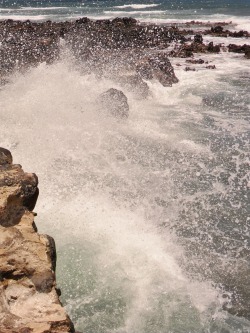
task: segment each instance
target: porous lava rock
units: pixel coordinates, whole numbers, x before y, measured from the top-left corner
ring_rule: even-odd
[[[137,98],[138,99],[142,99],[146,98],[149,94],[149,88],[147,84],[142,78],[141,76],[136,73],[135,74],[125,75],[118,76],[115,80],[117,82],[128,91],[133,92]]]
[[[245,53],[245,57],[246,59],[250,59],[250,48],[246,50]]]
[[[16,70],[25,70],[31,66],[35,66],[42,62],[50,64],[59,59],[61,55],[62,43],[62,39],[64,40],[63,45],[70,50],[78,66],[87,73],[95,73],[100,77],[109,75],[115,77],[117,71],[122,72],[129,66],[133,64],[133,68],[131,74],[135,79],[137,63],[152,50],[166,49],[172,41],[179,40],[183,42],[186,38],[176,29],[152,24],[146,25],[142,25],[134,19],[124,17],[111,20],[91,20],[87,18],[83,18],[70,22],[53,22],[49,21],[40,23],[27,21],[23,22],[19,21],[8,20],[0,22],[0,78],[8,75]],[[169,86],[177,82],[172,66],[165,56],[165,62],[163,67],[163,60],[154,76],[155,79],[160,78],[160,82]],[[158,62],[159,57],[156,53],[152,52],[150,58],[155,57],[154,63]],[[146,86],[140,81],[140,87],[144,86],[144,96]]]
[[[205,61],[202,59],[187,59],[186,61],[187,63],[198,64],[204,64]]]
[[[20,165],[12,163],[12,156],[10,152],[4,148],[0,148],[0,333],[9,333],[25,332],[34,333],[64,333],[74,332],[73,326],[69,318],[61,304],[57,293],[55,277],[55,263],[56,257],[55,246],[53,238],[48,236],[37,233],[37,229],[34,222],[34,214],[32,211],[35,206],[38,195],[38,179],[36,175],[32,173],[25,173]]]
[[[143,79],[149,79],[147,80],[153,79],[157,80],[164,86],[171,86],[179,81],[175,75],[174,70],[170,62],[166,53],[164,52],[153,52],[143,57],[138,61],[136,65],[136,69]]]
[[[229,52],[238,53],[245,53],[245,57],[248,58],[248,54],[250,53],[250,45],[245,44],[243,45],[229,44],[228,46],[228,50]]]
[[[103,112],[108,115],[110,115],[118,119],[124,119],[128,118],[129,114],[129,107],[128,103],[127,98],[124,93],[120,90],[112,88],[111,88],[106,91],[100,95],[99,100],[102,108],[102,112]]]

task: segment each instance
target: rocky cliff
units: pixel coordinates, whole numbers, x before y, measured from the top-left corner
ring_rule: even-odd
[[[31,173],[25,173],[20,165],[12,163],[12,158],[11,153],[7,150],[0,147],[0,333],[59,333],[74,332],[73,326],[59,300],[58,291],[56,288],[55,273],[56,254],[54,240],[50,236],[38,234],[34,221],[35,213],[32,212],[38,196],[38,179],[36,175]]]

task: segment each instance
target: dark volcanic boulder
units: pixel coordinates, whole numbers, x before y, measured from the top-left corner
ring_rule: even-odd
[[[205,61],[202,59],[187,59],[186,61],[187,63],[198,64],[203,64]]]
[[[219,53],[220,51],[220,46],[218,45],[214,45],[213,42],[210,42],[208,45],[207,50],[208,52],[215,53]]]
[[[118,17],[112,20],[112,25],[118,25],[131,26],[136,25],[137,22],[136,19],[135,19],[131,17],[121,17],[123,18]]]
[[[173,83],[177,83],[178,81],[177,77],[175,75],[174,70],[170,62],[166,53],[160,52],[158,53],[153,53],[148,56],[143,58],[137,63],[136,68],[137,71],[142,78],[147,80],[156,79],[164,86],[172,86]]]
[[[203,38],[202,35],[198,34],[194,36],[194,42],[200,44],[204,43],[203,42]]]
[[[129,107],[128,103],[127,98],[123,92],[119,90],[112,88],[110,88],[110,89],[103,93],[99,98],[99,100],[101,104],[102,110],[106,113],[111,115],[118,119],[123,119],[128,118],[129,112]]]
[[[229,52],[240,53],[245,53],[245,54],[249,52],[250,52],[250,45],[245,44],[243,45],[229,44],[228,46],[228,50]]]
[[[163,86],[172,86],[173,83],[177,83],[178,81],[177,77],[176,77],[172,66],[167,56],[167,54],[163,53],[159,53],[154,56],[149,58],[149,62],[153,69],[154,78],[155,76]]]
[[[127,90],[133,92],[138,99],[142,99],[147,97],[149,94],[149,88],[147,84],[142,78],[140,75],[136,74],[132,75],[123,75],[118,77],[116,81],[120,83],[122,87],[123,87]]]
[[[211,28],[211,32],[215,34],[219,34],[223,32],[223,27],[221,26],[216,26]]]
[[[185,44],[180,47],[170,51],[169,54],[170,57],[174,57],[183,58],[192,57],[193,55],[193,49],[192,45],[189,45]],[[193,43],[199,45],[201,44]]]
[[[250,59],[250,48],[246,50],[245,53],[245,57],[246,59]]]

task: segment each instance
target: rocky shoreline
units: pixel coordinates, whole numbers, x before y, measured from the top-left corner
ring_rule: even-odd
[[[36,175],[32,173],[25,173],[20,165],[12,163],[12,156],[10,152],[4,148],[0,148],[0,333],[59,333],[74,332],[74,328],[72,323],[61,304],[59,299],[60,291],[56,287],[55,271],[56,265],[56,253],[55,244],[53,238],[47,235],[38,234],[34,219],[35,213],[33,212],[39,192],[38,187],[38,179]]]
[[[250,59],[250,45],[245,42],[250,37],[250,33],[246,31],[232,31],[228,29],[230,23],[220,22],[214,24],[191,21],[181,25],[174,24],[170,25],[142,24],[132,18],[118,18],[111,20],[93,20],[85,17],[72,22],[55,22],[49,21],[40,23],[28,21],[23,22],[10,20],[0,21],[0,80],[2,84],[8,82],[8,75],[17,70],[24,71],[28,68],[44,62],[51,64],[61,58],[62,50],[66,48],[70,51],[77,67],[84,73],[94,73],[99,77],[107,77],[136,92],[142,98],[146,97],[148,93],[145,80],[157,80],[164,86],[169,86],[178,82],[169,58],[187,58],[192,60],[195,54],[205,54],[225,52],[233,52],[240,53],[245,58]],[[231,44],[225,45],[216,42],[217,37],[245,38],[242,45]],[[204,42],[204,36],[210,36],[214,40],[207,43]],[[204,69],[215,69],[214,65],[204,66]]]
[[[72,22],[53,22],[49,21],[40,23],[27,21],[23,22],[10,20],[0,21],[0,87],[8,82],[15,71],[24,72],[42,63],[52,64],[63,58],[65,50],[69,50],[71,59],[82,74],[95,74],[98,78],[105,77],[133,92],[138,99],[146,98],[150,93],[147,81],[152,80],[157,81],[164,86],[169,87],[178,82],[170,58],[183,60],[184,64],[176,63],[175,66],[181,66],[186,71],[194,71],[198,69],[212,70],[217,67],[201,58],[204,54],[222,54],[226,52],[238,53],[242,59],[250,59],[249,31],[233,31],[229,29],[230,24],[225,22],[209,23],[191,21],[180,25],[175,24],[167,25],[143,24],[131,18],[117,18],[113,20],[91,20],[85,17]],[[33,209],[38,195],[38,183],[36,175],[24,173],[20,165],[12,164],[11,153],[4,149],[0,149],[0,226],[1,230],[0,265],[0,309],[0,333],[29,332],[49,332],[53,333],[74,332],[73,325],[61,305],[55,280],[55,251],[54,242],[51,237],[38,234],[35,226]],[[111,88],[100,97],[101,109],[111,110],[113,116],[128,118],[128,105],[126,97],[122,92]],[[227,310],[231,313],[249,318],[249,305],[242,296],[243,301],[236,299],[232,307]],[[218,37],[242,39],[242,45],[229,42],[226,46],[218,42]],[[211,38],[209,42],[204,42],[207,35]],[[230,291],[235,286],[230,286]]]

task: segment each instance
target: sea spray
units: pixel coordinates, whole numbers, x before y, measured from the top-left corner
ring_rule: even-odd
[[[129,119],[121,122],[99,112],[95,101],[102,92],[111,87],[120,88],[110,80],[98,80],[92,75],[81,75],[79,70],[65,59],[51,66],[42,64],[23,75],[17,74],[10,78],[10,83],[0,89],[1,122],[0,143],[10,149],[26,170],[35,170],[40,180],[40,198],[37,206],[39,231],[53,234],[58,244],[58,280],[63,292],[63,302],[69,310],[77,328],[89,332],[133,332],[137,333],[162,332],[242,332],[250,329],[247,321],[230,316],[222,310],[222,303],[230,301],[231,291],[225,290],[222,300],[220,291],[211,285],[213,272],[227,274],[229,261],[237,262],[237,258],[230,258],[235,248],[217,247],[227,238],[227,228],[220,225],[219,232],[213,225],[213,215],[209,212],[221,213],[216,203],[221,202],[221,208],[228,187],[221,174],[226,168],[221,166],[225,152],[231,158],[232,148],[226,146],[222,156],[216,148],[225,138],[234,144],[241,137],[241,154],[237,159],[237,170],[241,170],[242,159],[247,159],[246,121],[243,117],[227,118],[220,111],[204,101],[204,95],[215,94],[212,84],[207,93],[197,80],[202,74],[180,72],[181,82],[174,88],[162,88],[156,83],[151,84],[152,95],[148,100],[138,101],[133,94],[124,90],[128,98],[130,109]],[[237,237],[228,239],[233,244],[240,242],[242,250],[238,255],[245,275],[244,248],[247,252],[247,243],[240,237],[240,229]],[[215,89],[230,88],[228,81],[218,81],[215,73],[208,74],[205,83],[218,83]],[[235,170],[230,168],[231,180],[235,179]],[[216,270],[212,266],[214,257],[218,258]],[[232,269],[231,276],[238,276]],[[240,178],[245,183],[244,173]],[[234,189],[233,180],[229,188]],[[204,272],[208,280],[204,282]],[[226,131],[230,126],[231,134]],[[220,236],[216,243],[216,235]]]
[[[72,243],[72,231],[67,245],[62,247],[59,279],[67,292],[64,296],[67,301],[67,308],[77,320],[76,321],[79,326],[89,332],[104,332],[117,329],[127,332],[143,332],[154,331],[163,332],[167,329],[175,331],[187,331],[198,332],[208,325],[207,313],[215,318],[219,302],[218,293],[207,284],[192,282],[184,275],[176,260],[181,254],[180,246],[173,244],[173,237],[166,233],[163,238],[157,229],[146,221],[143,212],[131,212],[126,209],[117,208],[113,203],[107,201],[107,196],[103,197],[97,196],[92,198],[88,195],[88,200],[83,196],[74,201],[76,213],[71,212],[74,221],[81,220],[81,225],[76,225],[74,233],[74,243]],[[65,221],[68,212],[61,211],[58,218],[63,225],[63,229],[65,233],[73,226]],[[72,289],[66,288],[69,282]],[[65,244],[65,235],[63,241]]]

